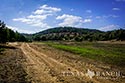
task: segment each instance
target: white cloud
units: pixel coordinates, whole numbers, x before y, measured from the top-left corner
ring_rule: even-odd
[[[113,10],[117,11],[121,9],[119,8],[113,8],[112,10]]]
[[[22,18],[16,18],[12,20],[15,21],[27,22],[32,21],[30,19]]]
[[[109,17],[116,18],[120,16],[115,15],[103,15],[103,18],[111,18]]]
[[[111,17],[116,18],[120,17],[116,15],[111,15]]]
[[[114,15],[110,14],[111,15],[106,15],[98,16],[94,17],[97,19],[101,19],[112,18],[118,18],[119,16],[118,15]]]
[[[40,22],[40,20],[33,19],[25,18],[15,18],[17,19],[13,19],[13,21],[17,21],[25,23],[32,26],[32,25],[36,24]]]
[[[47,18],[39,18],[39,15],[38,17],[34,16],[28,16],[28,18],[22,18],[12,19],[15,21],[19,21],[30,25],[31,26],[39,27],[43,27],[47,28],[50,27],[50,26],[43,22],[42,21]]]
[[[97,19],[100,19],[102,17],[100,16],[96,16]]]
[[[88,23],[92,22],[92,19],[84,19],[83,23]]]
[[[42,6],[37,10],[34,12],[32,13],[37,14],[46,14],[53,13],[61,11],[61,9],[59,8],[53,7],[49,7],[48,5],[44,5]]]
[[[111,24],[113,25],[108,25],[100,28],[99,30],[104,31],[109,31],[117,29],[121,28],[119,27],[121,26],[117,25]]]
[[[47,15],[31,15],[26,18],[35,19],[39,19],[43,20],[47,18]]]
[[[43,28],[43,27],[46,28],[50,28],[50,26],[46,23],[38,22],[33,24],[32,25],[32,26],[39,27],[39,26]]]
[[[40,27],[36,29],[42,28],[40,29],[43,30],[50,28],[50,26],[51,25],[47,24],[47,21],[49,17],[52,18],[50,17],[54,18],[54,21],[56,21],[55,25],[52,26],[58,26],[56,25],[61,26],[71,26],[78,27],[82,27],[83,22],[84,23],[87,23],[93,21],[90,19],[84,19],[83,21],[82,17],[73,15],[64,14],[60,16],[55,17],[58,11],[59,13],[61,10],[61,8],[52,7],[47,5],[43,5],[41,6],[30,14],[30,15],[20,18],[15,18],[11,20],[16,21],[24,23],[33,27]],[[57,24],[59,20],[61,21],[63,22],[61,22],[58,24]],[[70,10],[73,11],[73,9]],[[17,29],[16,27],[15,29]],[[21,31],[20,29],[19,31]]]
[[[92,13],[92,11],[90,10],[86,10],[87,13]]]
[[[48,13],[43,10],[37,9],[39,10],[37,10],[34,12],[32,13],[37,14],[43,14]]]
[[[15,27],[7,25],[8,28],[13,30],[16,31],[20,32],[21,33],[33,33],[35,32],[31,31],[18,28],[20,27]]]
[[[57,16],[56,19],[59,20],[63,20],[63,22],[58,24],[60,26],[77,26],[82,24],[83,22],[82,17],[76,16],[65,14],[61,15],[63,16]]]
[[[43,28],[41,27],[47,27],[45,28],[51,27],[46,23],[45,22],[45,21],[48,17],[49,16],[55,15],[53,14],[59,11],[61,11],[61,9],[59,8],[54,7],[50,7],[47,5],[42,5],[44,6],[40,6],[39,9],[38,9],[30,15],[23,18],[14,18],[13,21],[17,21],[25,23],[31,26],[39,27]]]
[[[53,7],[49,7],[48,5],[44,5],[39,8],[43,9],[48,10],[56,12],[61,11],[61,9],[59,8]]]
[[[7,25],[8,28],[14,30],[12,31],[17,31],[21,33],[26,33],[31,34],[41,31],[41,29],[44,30],[51,28],[49,27],[45,28],[47,27],[38,28],[33,30],[21,29],[21,27],[16,27]],[[45,24],[44,26],[46,26]],[[34,24],[34,26],[35,26],[35,25]],[[43,25],[42,24],[42,26],[43,26]]]

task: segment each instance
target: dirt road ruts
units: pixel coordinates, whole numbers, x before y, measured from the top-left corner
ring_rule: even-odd
[[[91,76],[92,72],[88,73],[91,75],[87,76],[86,73],[68,64],[64,63],[63,63],[52,57],[47,55],[48,54],[45,54],[39,50],[36,49],[31,46],[27,43],[23,43],[21,46],[21,48],[23,52],[27,58],[27,61],[25,65],[24,63],[24,68],[29,76],[29,79],[32,80],[32,83],[101,83],[99,82],[104,83],[114,83],[114,81],[108,80],[98,80],[94,78],[90,78],[89,76]],[[52,53],[53,55],[53,52]]]

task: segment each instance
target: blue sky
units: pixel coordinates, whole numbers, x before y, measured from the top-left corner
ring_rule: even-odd
[[[4,21],[7,25],[7,27],[8,27],[16,31],[23,33],[33,33],[48,29],[49,28],[51,28],[61,26],[70,26],[83,28],[96,29],[105,31],[110,30],[117,29],[125,27],[125,0],[0,0],[2,2],[0,6],[0,20]]]

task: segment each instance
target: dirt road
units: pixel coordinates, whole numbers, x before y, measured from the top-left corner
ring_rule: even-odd
[[[107,65],[103,66],[101,65],[103,64],[99,64],[97,65],[96,63],[92,64],[89,62],[93,62],[90,60],[90,61],[86,59],[82,60],[82,58],[78,56],[62,51],[57,50],[50,47],[45,46],[44,44],[42,45],[37,45],[33,44],[23,43],[20,48],[22,48],[21,49],[25,55],[27,60],[23,66],[26,71],[28,75],[28,79],[32,81],[32,83],[112,83],[116,82],[117,83],[121,83],[125,81],[123,80],[115,79],[115,80],[103,78],[96,78],[99,76],[95,76],[95,72],[92,71],[96,71],[101,72],[110,71],[111,73],[111,67]]]

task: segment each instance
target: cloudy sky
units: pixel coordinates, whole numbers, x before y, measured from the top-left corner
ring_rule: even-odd
[[[96,29],[105,31],[110,30],[121,28],[123,28],[125,25],[125,0],[0,0],[0,20],[4,21],[7,25],[10,28],[19,32],[24,33],[33,33],[48,29],[49,28],[51,28],[61,26],[70,26],[84,28]]]

